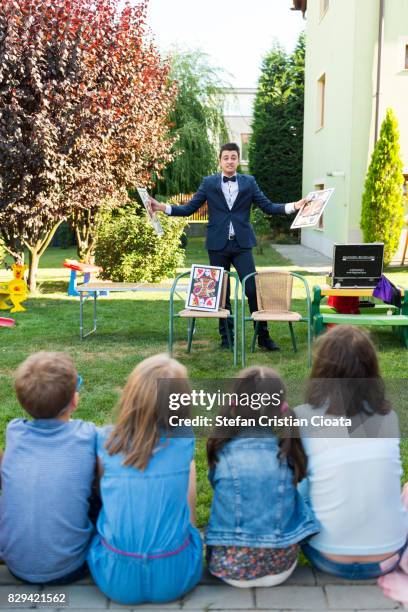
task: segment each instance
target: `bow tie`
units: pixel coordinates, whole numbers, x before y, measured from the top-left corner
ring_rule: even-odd
[[[236,182],[237,178],[235,174],[234,176],[229,177],[225,176],[223,176],[223,182],[225,183],[229,181]]]

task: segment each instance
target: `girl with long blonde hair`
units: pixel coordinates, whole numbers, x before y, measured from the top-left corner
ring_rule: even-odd
[[[158,603],[178,598],[198,584],[202,570],[202,547],[200,535],[194,524],[195,492],[194,438],[191,430],[173,431],[169,424],[169,397],[171,393],[188,393],[190,389],[185,366],[163,354],[151,357],[138,364],[129,377],[118,405],[119,413],[116,424],[101,431],[98,437],[98,454],[102,508],[97,524],[97,534],[93,539],[88,558],[90,570],[97,585],[108,597],[122,604]],[[187,416],[188,409],[184,408],[184,414],[179,411],[177,416]]]

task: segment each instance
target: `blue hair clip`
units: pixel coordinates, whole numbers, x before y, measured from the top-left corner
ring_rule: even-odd
[[[77,373],[77,378],[76,391],[79,392],[82,384],[83,382],[83,378],[78,374]]]

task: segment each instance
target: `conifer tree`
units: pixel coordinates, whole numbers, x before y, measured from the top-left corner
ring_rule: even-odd
[[[301,196],[302,182],[304,79],[305,37],[303,32],[292,55],[287,54],[281,46],[276,42],[263,61],[254,108],[254,114],[249,151],[249,168],[263,191],[273,202],[286,202],[298,200]],[[274,217],[271,222],[275,234],[287,231],[293,219],[284,216]]]
[[[360,225],[365,242],[384,242],[384,263],[386,264],[390,262],[398,247],[400,235],[404,222],[403,191],[404,178],[402,171],[403,167],[400,155],[399,134],[397,119],[392,109],[388,109],[386,116],[382,124],[380,135],[373,152],[365,183],[365,188],[362,199],[362,208]]]

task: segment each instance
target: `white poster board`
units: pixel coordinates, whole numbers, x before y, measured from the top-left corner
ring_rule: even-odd
[[[145,208],[150,222],[158,236],[161,236],[165,233],[160,222],[154,212],[152,211],[150,203],[149,196],[148,192],[146,188],[137,188],[137,192],[141,201]]]
[[[307,201],[299,211],[292,224],[290,229],[294,229],[311,227],[315,227],[318,223],[321,216],[328,202],[334,191],[334,188],[328,188],[328,189],[313,191],[306,196]]]

